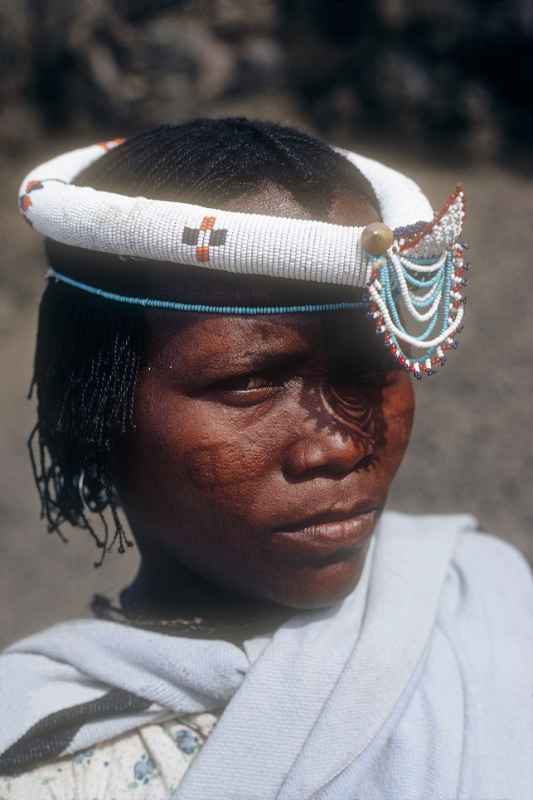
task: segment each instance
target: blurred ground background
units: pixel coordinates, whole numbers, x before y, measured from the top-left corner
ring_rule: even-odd
[[[405,170],[421,183],[435,206],[441,204],[459,179],[465,183],[469,202],[468,238],[473,266],[468,292],[467,327],[444,373],[417,386],[418,410],[412,446],[392,492],[391,507],[416,512],[472,511],[485,529],[512,542],[533,562],[533,509],[529,482],[533,474],[530,421],[533,380],[530,357],[533,329],[530,306],[533,200],[529,133],[533,119],[533,5],[527,0],[382,0],[353,3],[336,0],[83,0],[2,0],[0,7],[0,241],[2,256],[0,276],[0,446],[0,645],[54,621],[85,612],[92,591],[111,591],[123,585],[135,572],[136,555],[112,555],[98,572],[92,568],[95,552],[83,534],[72,530],[68,547],[46,533],[40,520],[24,443],[34,421],[32,404],[24,398],[30,378],[38,299],[44,282],[39,239],[20,221],[16,206],[17,185],[29,168],[66,148],[127,134],[161,121],[177,121],[201,115],[240,114],[299,125]]]

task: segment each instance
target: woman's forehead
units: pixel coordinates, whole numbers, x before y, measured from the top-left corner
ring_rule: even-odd
[[[312,338],[316,339],[320,329],[320,321],[304,314],[248,317],[234,315],[192,314],[177,314],[172,317],[159,312],[149,312],[148,317],[148,329],[149,347],[175,353],[200,361],[208,358],[210,354],[238,354],[251,349],[255,351],[307,346]]]
[[[282,314],[269,316],[245,317],[222,315],[196,314],[192,315],[176,314],[171,317],[162,312],[149,312],[148,317],[148,354],[162,364],[179,363],[185,370],[206,372],[220,364],[240,366],[246,366],[257,360],[277,353],[293,355],[326,352],[344,359],[351,354],[360,356],[364,350],[371,352],[377,345],[365,315],[360,312],[340,311],[329,313],[303,314]]]

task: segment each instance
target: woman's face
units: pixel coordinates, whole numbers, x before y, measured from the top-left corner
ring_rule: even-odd
[[[194,573],[236,593],[296,608],[324,607],[340,600],[355,587],[364,565],[369,539],[384,505],[390,485],[407,447],[413,417],[413,394],[410,378],[383,358],[383,342],[374,335],[364,313],[347,311],[330,313],[249,317],[193,315],[184,320],[158,311],[148,315],[148,353],[136,387],[135,431],[129,436],[117,479],[126,513],[139,540],[161,550]]]

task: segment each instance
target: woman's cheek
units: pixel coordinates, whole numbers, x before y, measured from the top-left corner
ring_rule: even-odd
[[[188,479],[195,488],[204,491],[237,484],[243,487],[274,469],[279,457],[279,439],[284,437],[279,424],[278,407],[276,403],[264,403],[257,407],[243,408],[231,408],[215,402],[191,401],[180,410],[187,422],[180,432],[180,443],[181,457]]]
[[[400,373],[392,385],[385,387],[383,393],[383,413],[385,425],[385,450],[387,459],[390,463],[394,473],[401,462],[409,443],[413,423],[414,411],[414,396],[413,387],[410,379],[406,374]]]
[[[169,387],[155,375],[145,374],[138,386],[136,401],[136,449],[145,454],[143,461],[150,461],[150,453],[155,454],[158,467],[164,465],[163,475],[159,476],[164,483],[185,479],[189,486],[204,492],[215,493],[218,488],[236,484],[243,485],[256,479],[275,463],[277,425],[272,413],[273,404],[264,403],[261,409],[247,408],[237,409],[215,402],[189,397]]]
[[[208,437],[201,439],[185,450],[183,456],[188,478],[196,488],[203,490],[234,484],[243,485],[258,478],[268,470],[272,461],[272,442],[262,434],[255,431],[246,431],[239,434],[227,432],[222,434],[220,430]]]

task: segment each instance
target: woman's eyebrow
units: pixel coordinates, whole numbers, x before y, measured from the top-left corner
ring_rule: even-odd
[[[208,356],[204,362],[202,359],[201,370],[204,375],[224,369],[233,371],[256,370],[263,370],[281,366],[286,366],[305,359],[309,354],[309,349],[300,346],[284,350],[273,351],[269,349],[261,350],[253,350],[237,353],[222,352]]]

